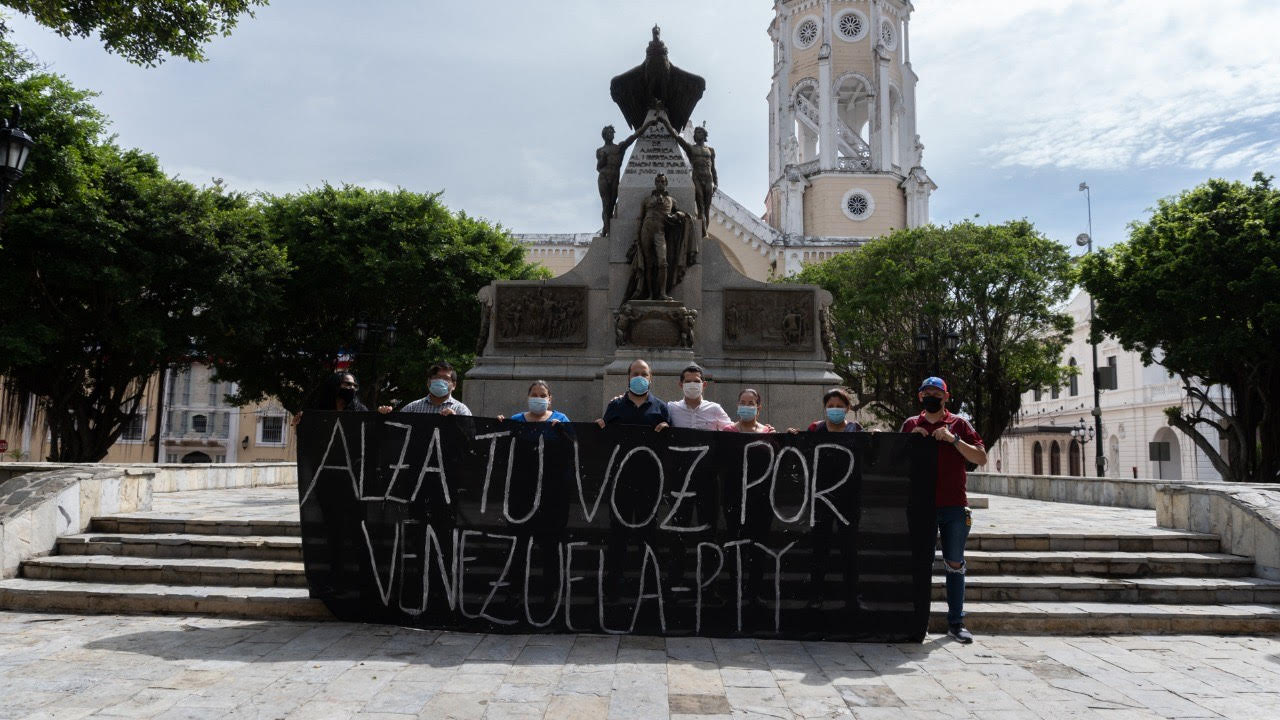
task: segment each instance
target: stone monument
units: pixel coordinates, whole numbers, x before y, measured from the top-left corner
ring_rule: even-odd
[[[614,193],[600,192],[606,231],[595,238],[585,258],[571,271],[547,281],[500,281],[482,290],[481,350],[460,394],[478,416],[509,415],[523,408],[528,386],[536,378],[551,384],[554,407],[577,421],[595,420],[609,399],[624,391],[629,364],[638,357],[648,360],[654,373],[653,393],[666,400],[679,399],[678,373],[694,361],[705,368],[712,381],[706,395],[732,411],[740,388],[753,387],[762,393],[765,420],[776,426],[801,426],[820,416],[822,391],[840,382],[823,350],[831,295],[817,286],[760,284],[732,269],[716,241],[705,238],[709,197],[715,186],[714,151],[705,145],[705,129],[695,132],[693,144],[681,137],[705,88],[704,80],[671,64],[656,26],[643,63],[613,79],[610,93],[636,134],[629,138],[632,148]],[[626,147],[613,145],[619,158]]]

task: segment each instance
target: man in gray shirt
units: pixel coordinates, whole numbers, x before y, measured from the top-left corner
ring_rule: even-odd
[[[429,394],[400,408],[399,412],[468,416],[473,415],[466,405],[452,397],[452,393],[457,383],[457,373],[447,361],[441,360],[432,365],[429,371]],[[392,411],[391,406],[381,406],[378,411],[384,414]]]

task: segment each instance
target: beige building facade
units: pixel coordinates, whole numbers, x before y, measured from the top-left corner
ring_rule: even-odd
[[[1125,351],[1113,337],[1098,343],[1098,365],[1104,370],[1100,400],[1103,456],[1108,477],[1202,481],[1220,481],[1220,474],[1186,435],[1168,426],[1164,410],[1187,403],[1182,383],[1159,364],[1145,365],[1137,352]],[[1011,427],[991,451],[990,470],[1018,475],[1056,475],[1095,476],[1097,439],[1087,430],[1093,426],[1093,391],[1091,347],[1089,343],[1089,295],[1080,290],[1064,310],[1074,318],[1074,331],[1060,363],[1080,369],[1074,381],[1061,388],[1027,393],[1022,400],[1022,410]],[[1086,428],[1085,443],[1071,434],[1083,422]],[[1157,456],[1167,453],[1168,460],[1152,461],[1153,443],[1157,446]]]
[[[149,381],[138,411],[101,462],[114,463],[151,463],[155,457],[156,437],[160,439],[159,463],[228,463],[292,461],[296,458],[295,438],[288,413],[274,400],[237,409],[225,399],[236,391],[235,384],[215,381],[210,367],[198,363],[172,369],[156,375]],[[3,460],[41,461],[49,457],[50,440],[43,413],[35,406],[23,423],[12,417],[0,419],[0,438],[9,446]],[[165,382],[164,411],[160,409],[159,382]]]

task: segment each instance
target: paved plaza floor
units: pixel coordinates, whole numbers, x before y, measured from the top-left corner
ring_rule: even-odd
[[[262,621],[180,616],[86,616],[0,612],[0,718],[72,720],[87,717],[192,719],[465,718],[632,719],[827,718],[1280,718],[1280,637],[1140,636],[1099,637],[979,636],[975,645],[963,646],[932,634],[924,644],[898,645],[581,635],[479,635],[331,622]],[[1161,534],[1152,511],[1062,504],[992,497],[990,509],[975,511],[974,533]],[[296,487],[158,494],[151,511],[136,514],[167,518],[264,520],[297,519]]]
[[[413,718],[683,719],[764,718],[1280,718],[1280,638],[1221,638],[1198,636],[1083,638],[984,636],[963,647],[935,635],[919,646],[579,635],[473,635],[337,623],[268,622],[176,617],[76,616],[0,613],[0,717],[35,720],[95,717],[187,719],[364,718],[371,720],[409,720]]]

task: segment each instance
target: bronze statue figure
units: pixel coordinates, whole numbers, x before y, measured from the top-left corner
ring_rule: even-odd
[[[659,116],[666,128],[676,140],[684,151],[692,167],[692,172],[698,216],[701,220],[702,236],[706,237],[712,199],[718,184],[718,177],[715,164],[715,150],[706,144],[708,134],[705,127],[697,127],[694,131],[695,144],[691,145],[682,138],[670,122]]]
[[[667,193],[667,180],[665,174],[655,176],[655,189],[642,203],[639,234],[628,251],[627,260],[633,265],[625,299],[671,300],[670,293],[682,281],[687,268],[697,263],[700,236],[694,228],[693,218],[679,209],[674,198]]]
[[[671,64],[665,44],[659,39],[660,28],[655,25],[652,39],[647,48],[645,61],[640,65],[613,78],[610,87],[612,99],[617,103],[630,127],[640,127],[650,110],[660,107],[665,109],[673,125],[681,129],[687,124],[696,105],[705,91],[705,79],[683,70]]]
[[[615,130],[611,124],[603,128],[601,134],[605,142],[596,152],[598,179],[598,186],[602,204],[602,216],[603,222],[601,236],[608,236],[610,232],[611,222],[616,206],[622,163],[627,148],[649,127],[647,123],[619,144],[614,144]]]

